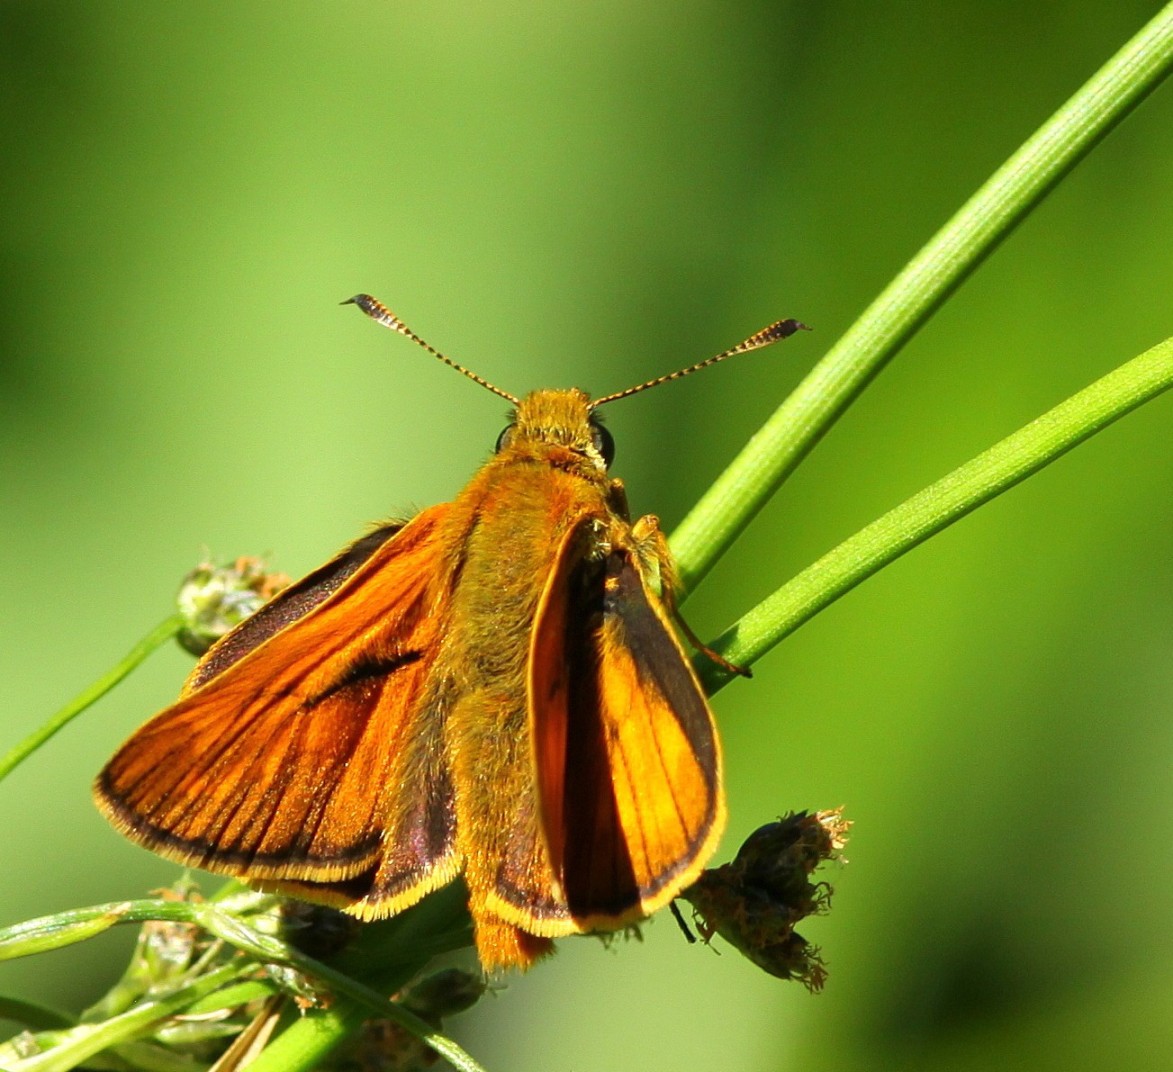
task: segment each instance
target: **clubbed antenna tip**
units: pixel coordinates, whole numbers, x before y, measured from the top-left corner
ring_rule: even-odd
[[[691,374],[735,355],[763,348],[800,331],[813,329],[795,319],[791,318],[778,321],[755,333],[735,346],[696,364],[669,374],[661,376],[630,388],[601,397],[590,403],[592,408],[632,395]]]

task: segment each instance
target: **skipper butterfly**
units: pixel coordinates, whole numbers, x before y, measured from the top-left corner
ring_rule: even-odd
[[[415,342],[516,407],[494,453],[455,500],[377,528],[264,606],[214,645],[190,674],[179,700],[137,730],[106,765],[94,786],[98,807],[126,837],[168,858],[372,920],[394,915],[463,874],[479,957],[485,968],[528,967],[563,935],[620,929],[657,911],[697,879],[722,833],[725,817],[719,741],[710,708],[672,625],[676,579],[669,547],[654,515],[631,520],[622,483],[607,476],[614,444],[596,415],[599,406],[788,336],[804,325],[781,320],[707,362],[596,400],[577,390],[540,390],[516,399],[433,349],[375,299],[363,294],[349,300],[374,319]]]

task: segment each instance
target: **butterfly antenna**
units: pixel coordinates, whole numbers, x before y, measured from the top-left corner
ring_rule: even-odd
[[[370,318],[398,333],[407,337],[441,361],[488,390],[516,405],[520,402],[516,397],[497,387],[482,377],[452,360],[437,350],[419,336],[384,305],[372,296],[365,294],[360,294],[342,302],[341,304],[354,304]]]
[[[591,409],[686,376],[731,357],[743,353],[763,348],[788,337],[800,330],[812,330],[807,326],[794,318],[778,321],[759,331],[735,346],[707,359],[683,369],[648,381],[633,387],[593,400],[590,404]]]

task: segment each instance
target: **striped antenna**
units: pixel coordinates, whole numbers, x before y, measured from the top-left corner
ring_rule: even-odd
[[[593,400],[590,404],[591,409],[683,377],[736,355],[763,348],[788,337],[800,330],[811,330],[808,326],[794,319],[786,319],[774,323],[752,335],[737,345],[714,356],[684,369],[656,378],[633,387]]]
[[[441,361],[485,388],[515,405],[519,405],[519,400],[514,396],[497,387],[482,377],[452,360],[437,350],[415,333],[384,305],[372,296],[365,294],[359,294],[339,304],[354,304],[363,312],[377,322],[410,339]]]

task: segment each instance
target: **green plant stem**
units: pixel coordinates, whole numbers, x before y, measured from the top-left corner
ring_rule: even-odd
[[[290,960],[300,970],[330,985],[333,1000],[329,1008],[312,1010],[284,1029],[250,1065],[250,1072],[310,1072],[339,1045],[356,1033],[366,1019],[376,1016],[392,1019],[441,1055],[460,1072],[482,1072],[480,1066],[454,1042],[382,995],[393,994],[402,988],[437,954],[468,946],[471,938],[469,921],[463,907],[464,893],[451,888],[434,894],[399,917],[373,926],[383,928],[382,939],[369,930],[374,940],[363,944],[367,947],[344,952],[339,959],[347,974],[311,961]]]
[[[46,722],[0,758],[0,781],[36,750],[50,739],[78,715],[108,692],[159,647],[176,636],[184,624],[184,619],[178,614],[161,623],[141,640],[135,646],[125,657],[105,674],[62,708]]]
[[[311,1069],[316,1061],[374,1015],[392,1020],[440,1054],[460,1072],[484,1072],[466,1052],[413,1013],[382,995],[400,989],[437,953],[467,945],[467,928],[461,925],[418,945],[416,955],[387,963],[371,986],[299,952],[282,940],[263,933],[215,902],[171,901],[158,898],[99,905],[43,917],[0,930],[0,960],[39,953],[90,938],[116,924],[156,920],[193,923],[254,958],[255,963],[267,962],[288,965],[329,987],[334,997],[334,1007],[307,1015],[284,1032],[253,1063],[257,1071]],[[136,1025],[141,1021],[125,1019],[129,1013],[107,1019],[102,1024]],[[122,1031],[97,1049],[126,1040],[131,1032]],[[210,992],[202,987],[187,1000],[189,1005]],[[82,1045],[81,1036],[68,1043]],[[265,1057],[273,1049],[275,1057]]]
[[[755,435],[682,522],[671,541],[684,593],[695,587],[807,453],[903,345],[1043,197],[1167,75],[1173,63],[1173,4],[1167,5],[1114,56],[1007,161],[902,270]]]
[[[93,937],[118,924],[159,919],[188,922],[190,914],[182,902],[170,903],[155,899],[141,899],[70,910],[31,920],[0,929],[0,961],[38,954],[70,945]]]
[[[347,1000],[322,1010],[313,1010],[275,1036],[250,1065],[249,1072],[292,1072],[314,1069],[343,1041],[355,1034],[372,1014],[365,1006]]]
[[[735,664],[748,665],[836,599],[905,552],[1034,473],[1108,425],[1173,386],[1173,341],[1172,337],[1131,360],[928,487],[847,539],[742,617],[712,645]],[[697,664],[707,689],[715,692],[729,676],[704,659]]]
[[[363,1020],[376,1016],[394,1021],[447,1060],[459,1072],[484,1072],[466,1052],[426,1022],[366,984],[290,948],[287,944],[261,933],[211,904],[192,905],[197,920],[204,928],[259,959],[288,964],[331,987],[334,1005],[325,1011],[311,1014],[298,1022],[307,1026],[296,1032],[297,1023],[268,1045],[249,1066],[255,1072],[290,1072],[299,1068],[312,1069],[317,1061],[362,1024]],[[379,986],[388,993],[402,988],[431,957],[430,951],[417,960],[401,962],[387,971]],[[463,930],[458,937],[463,945]]]
[[[49,1049],[39,1054],[19,1060],[9,1066],[10,1072],[66,1072],[101,1051],[147,1033],[154,1025],[189,1006],[194,1001],[234,981],[246,967],[243,963],[223,966],[179,988],[170,995],[139,1003],[130,1011],[97,1024],[82,1024],[63,1032],[60,1040]]]

